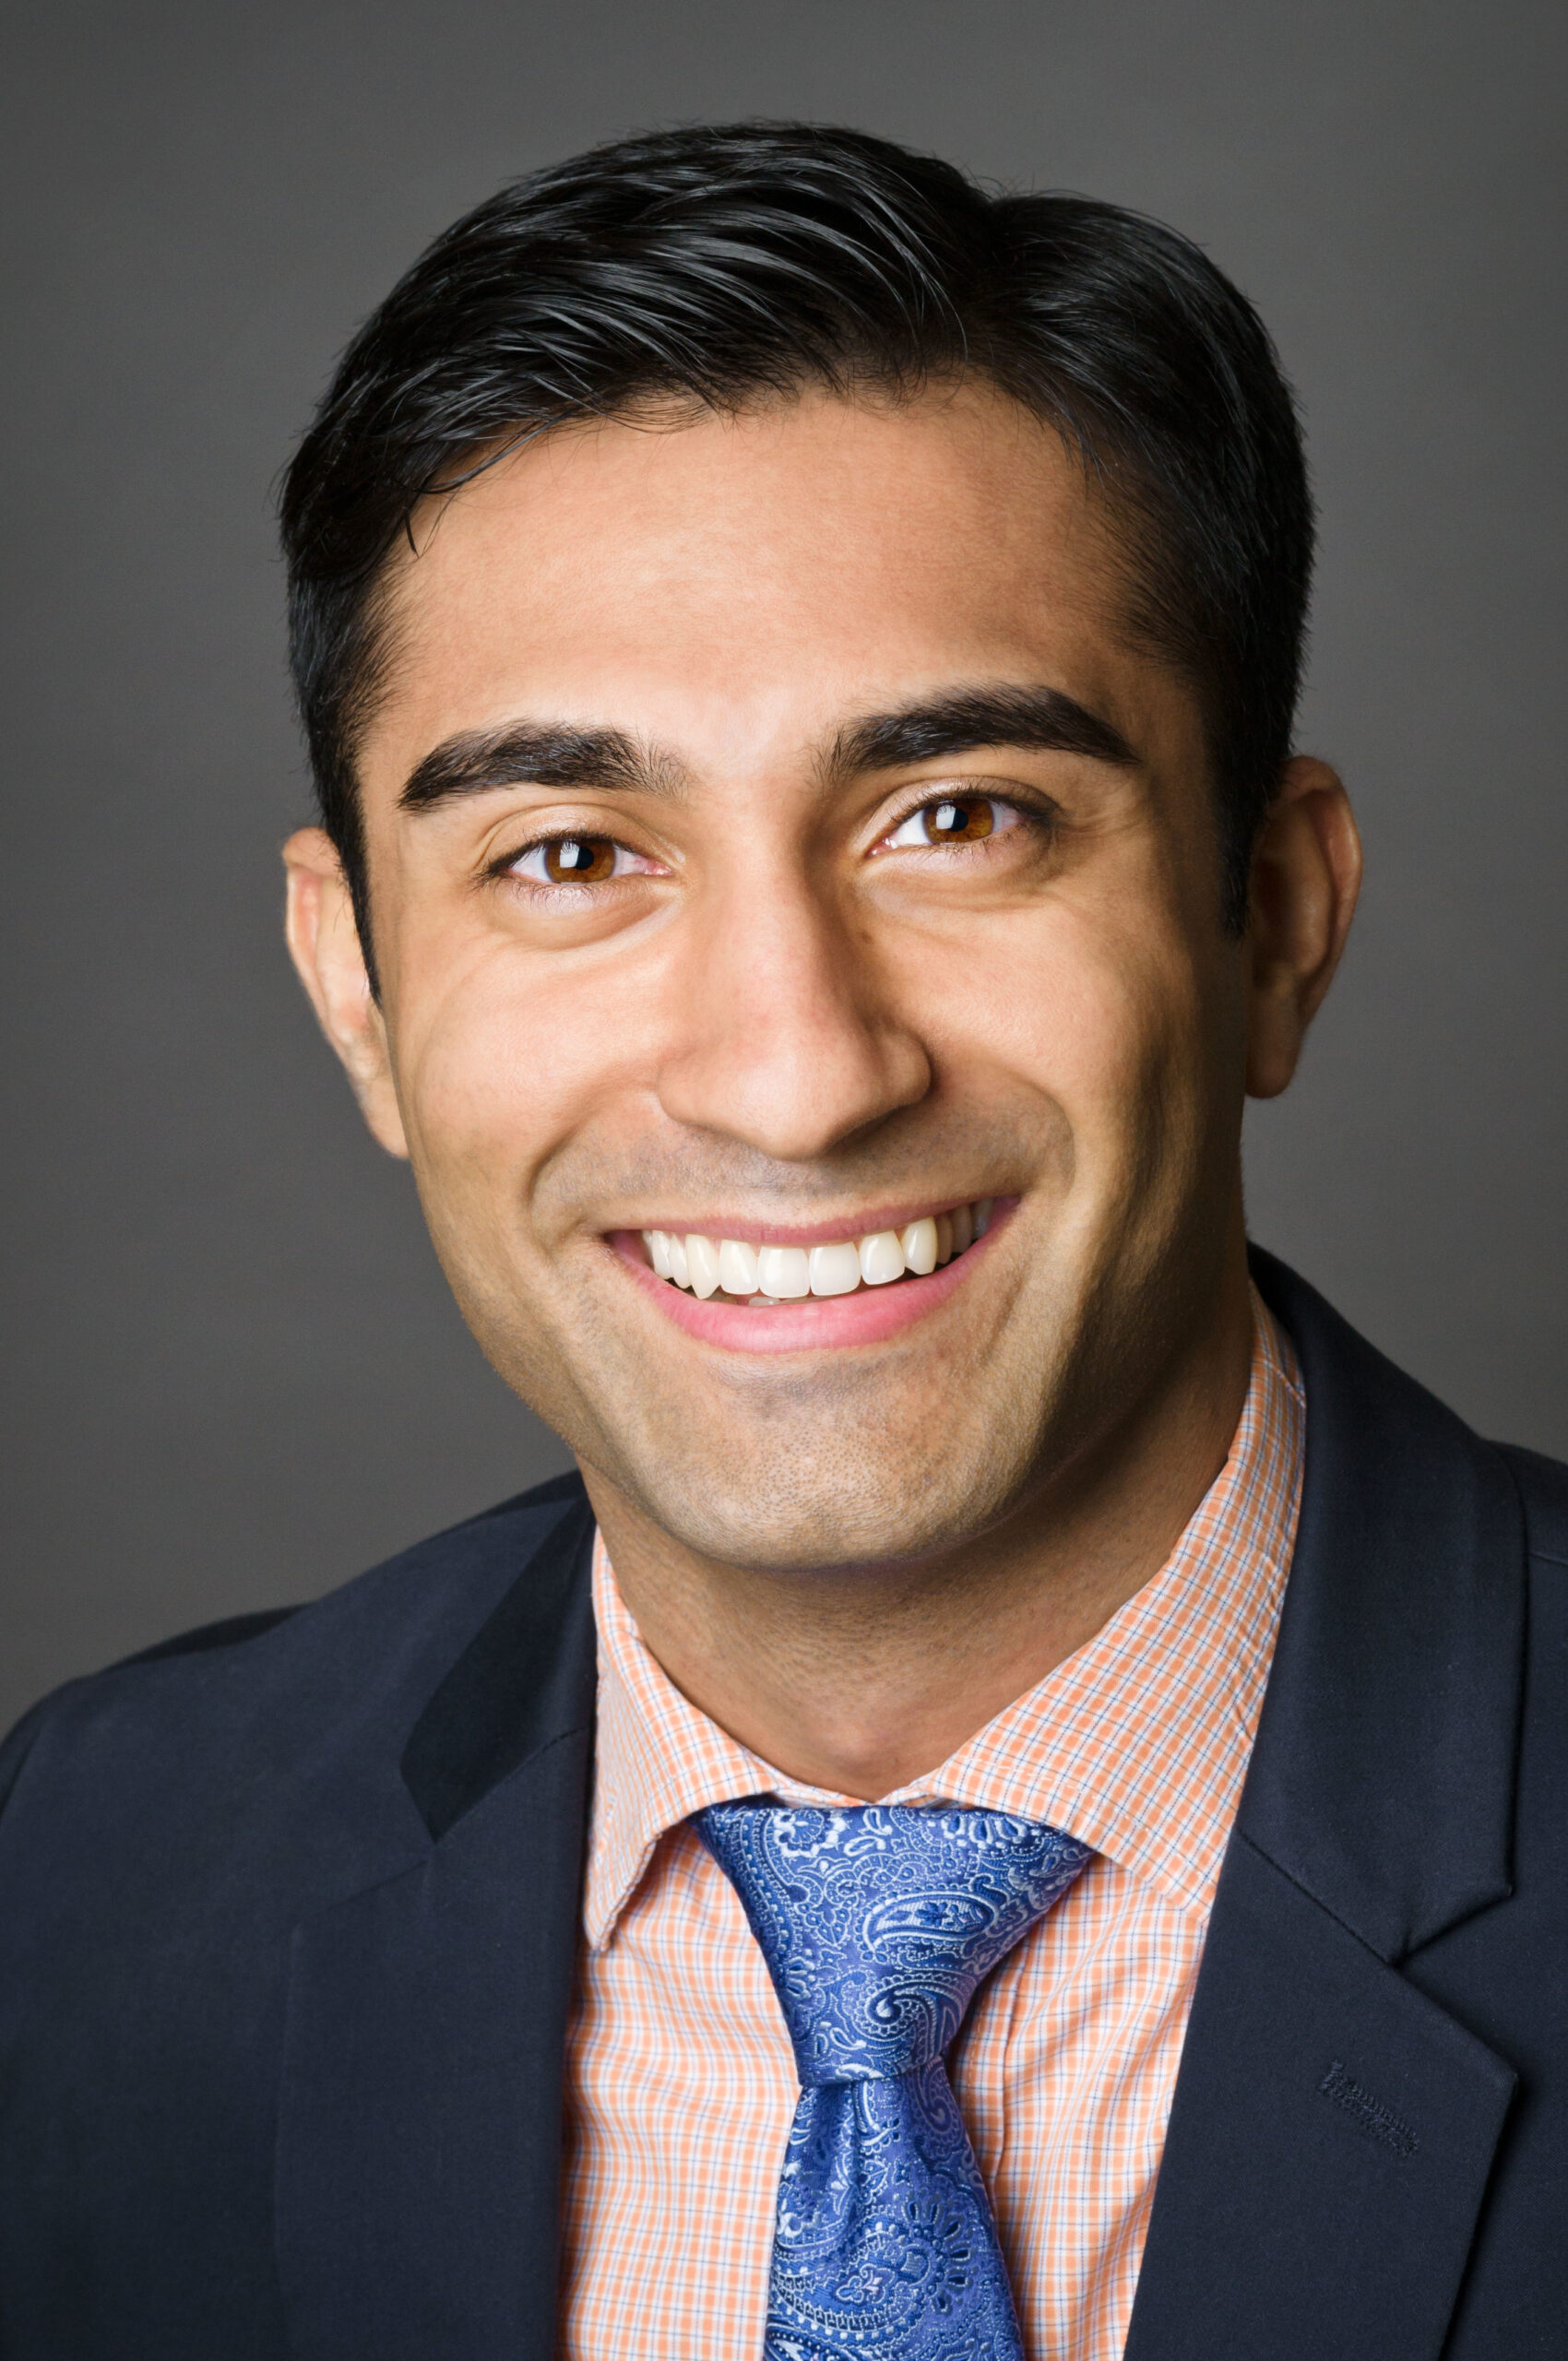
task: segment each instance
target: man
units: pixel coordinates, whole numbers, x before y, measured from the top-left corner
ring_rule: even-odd
[[[6,1758],[2,2344],[6,2355],[386,2361],[845,2356],[1471,2361],[1562,2350],[1568,2073],[1563,2014],[1568,1473],[1479,1442],[1244,1238],[1238,1148],[1243,1097],[1286,1087],[1349,927],[1360,856],[1340,781],[1290,747],[1312,530],[1296,422],[1265,335],[1242,298],[1179,236],[1084,199],[989,196],[952,169],[846,132],[748,125],[628,141],[508,189],[436,243],[350,346],[286,486],[296,671],[324,817],[288,846],[290,944],[376,1138],[410,1162],[457,1298],[496,1369],[570,1442],[581,1466],[310,1606],[213,1627],[61,1692],[21,1726]]]

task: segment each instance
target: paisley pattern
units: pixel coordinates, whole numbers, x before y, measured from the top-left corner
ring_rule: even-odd
[[[1058,1830],[1022,1818],[968,1809],[891,1806],[814,1809],[748,1801],[709,1807],[694,1824],[737,1891],[769,1968],[791,2038],[802,2088],[783,2165],[777,2215],[764,2361],[1024,2361],[1014,2307],[989,2200],[943,2060],[981,1980],[1075,1880],[1089,1850]]]

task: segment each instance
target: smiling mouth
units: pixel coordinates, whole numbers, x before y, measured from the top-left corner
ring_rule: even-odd
[[[911,1221],[898,1230],[884,1229],[809,1247],[764,1245],[742,1240],[651,1229],[639,1233],[656,1277],[698,1297],[765,1311],[809,1298],[843,1297],[928,1275],[963,1254],[986,1233],[993,1218],[995,1200],[983,1198]]]

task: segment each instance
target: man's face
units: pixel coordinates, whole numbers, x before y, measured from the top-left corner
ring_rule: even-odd
[[[1220,931],[1218,846],[1194,694],[1122,630],[1115,535],[1060,441],[1001,397],[972,389],[901,407],[812,396],[732,419],[566,430],[520,450],[422,517],[394,578],[388,670],[360,763],[386,1062],[364,1093],[378,1134],[409,1153],[441,1260],[474,1332],[505,1380],[667,1534],[721,1562],[779,1567],[890,1562],[959,1542],[1025,1505],[1162,1383],[1211,1303],[1240,1229],[1237,1154],[1246,1026],[1242,951]],[[802,1261],[725,1260],[730,1287],[704,1298],[654,1274],[643,1233],[805,1250],[805,1275],[847,1285],[849,1262],[812,1253],[991,1201],[985,1236],[937,1269],[840,1294],[749,1300],[801,1280]]]

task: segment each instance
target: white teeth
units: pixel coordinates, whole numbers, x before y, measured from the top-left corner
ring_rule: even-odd
[[[651,1229],[641,1233],[654,1274],[707,1299],[722,1290],[727,1297],[760,1307],[807,1297],[828,1298],[892,1283],[909,1274],[926,1276],[986,1235],[994,1216],[995,1200],[985,1197],[933,1216],[921,1216],[899,1230],[885,1229],[813,1247],[755,1246],[745,1240]]]
[[[790,1247],[764,1246],[758,1254],[758,1282],[761,1291],[780,1299],[794,1299],[806,1297],[810,1291],[808,1256],[803,1249]]]
[[[698,1297],[705,1299],[717,1292],[721,1283],[719,1252],[711,1240],[703,1234],[688,1234],[684,1240],[688,1272],[692,1287]]]
[[[937,1227],[932,1217],[921,1217],[907,1227],[902,1233],[900,1242],[906,1269],[920,1275],[929,1275],[937,1266]]]
[[[904,1276],[905,1258],[898,1235],[889,1229],[867,1235],[860,1240],[858,1255],[861,1275],[868,1286],[884,1285]]]
[[[810,1250],[808,1268],[811,1293],[817,1297],[832,1297],[854,1291],[861,1278],[861,1257],[853,1242],[837,1242]]]
[[[758,1258],[756,1250],[747,1242],[726,1239],[720,1244],[719,1254],[719,1285],[728,1294],[750,1296],[757,1287]]]

